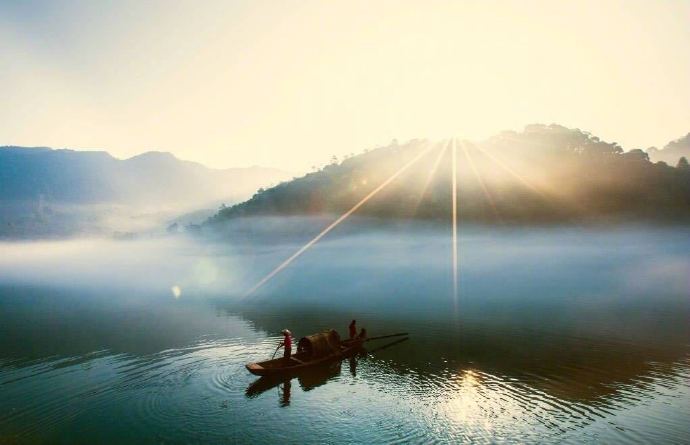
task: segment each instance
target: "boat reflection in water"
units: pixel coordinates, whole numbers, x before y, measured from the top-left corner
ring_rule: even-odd
[[[255,398],[275,388],[279,389],[279,402],[280,406],[285,407],[290,405],[290,401],[292,386],[292,381],[295,377],[303,391],[309,391],[325,384],[330,381],[338,378],[341,374],[341,362],[336,362],[325,366],[307,369],[296,376],[267,376],[261,377],[248,386],[245,392],[247,398]],[[351,362],[356,359],[352,357]]]

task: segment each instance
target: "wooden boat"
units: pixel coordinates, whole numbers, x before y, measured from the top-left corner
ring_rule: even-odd
[[[288,358],[282,357],[261,362],[247,364],[246,367],[249,372],[255,375],[264,376],[290,375],[308,369],[347,358],[361,349],[365,339],[361,338],[341,341],[336,331],[332,330],[301,338],[298,344],[297,352]]]

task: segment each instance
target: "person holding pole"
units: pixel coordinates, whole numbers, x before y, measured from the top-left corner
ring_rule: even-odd
[[[280,332],[285,336],[283,340],[277,348],[284,347],[284,358],[290,358],[291,356],[292,342],[291,333],[288,329],[284,329]]]

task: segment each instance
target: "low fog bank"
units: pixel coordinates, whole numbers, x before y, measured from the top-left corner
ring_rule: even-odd
[[[617,228],[558,226],[531,228],[464,225],[459,228],[459,303],[468,306],[519,301],[568,298],[604,299],[646,294],[652,299],[685,297],[689,289],[690,241],[684,228],[633,225]],[[258,290],[248,301],[270,300],[274,303],[302,301],[309,303],[339,306],[358,304],[389,306],[394,300],[396,308],[405,307],[416,310],[431,303],[455,306],[452,295],[451,232],[450,225],[409,221],[389,225],[385,220],[355,218],[332,231]],[[250,256],[255,283],[273,270],[327,224],[318,219],[294,218],[282,226],[274,218],[267,221],[269,243],[254,242],[255,249]],[[265,219],[251,219],[237,224],[258,240]],[[279,233],[291,233],[300,242],[279,242]]]
[[[675,358],[680,345],[687,345],[690,310],[690,241],[685,230],[634,227],[616,230],[597,230],[568,227],[531,229],[461,226],[459,239],[460,265],[458,299],[453,298],[450,227],[437,224],[403,223],[392,225],[379,220],[356,218],[338,227],[246,298],[245,293],[315,236],[331,221],[323,218],[256,218],[241,220],[221,238],[192,237],[181,234],[134,240],[92,239],[0,243],[0,317],[10,330],[4,348],[16,348],[26,338],[40,338],[47,350],[90,351],[102,344],[117,351],[162,349],[186,344],[205,335],[227,335],[227,316],[240,316],[253,330],[275,333],[286,326],[300,327],[302,333],[342,324],[354,317],[381,333],[422,329],[449,343],[490,331],[498,344],[515,333],[555,332],[577,338],[616,340],[670,350]],[[68,339],[70,345],[64,347],[52,339]],[[85,325],[94,334],[82,339]],[[506,346],[509,350],[522,347],[518,344]]]
[[[114,204],[64,204],[23,201],[6,202],[0,201],[0,240],[51,240],[93,237],[130,238],[163,234],[168,230],[180,232],[186,229],[192,230],[216,212],[221,202],[206,202],[202,206],[154,205],[139,206]]]
[[[21,284],[75,288],[128,289],[157,292],[175,298],[210,297],[239,302],[248,290],[292,255],[332,221],[328,218],[294,218],[240,218],[212,238],[180,234],[133,240],[83,239],[60,241],[0,242],[0,284]],[[467,307],[548,299],[605,299],[644,295],[652,299],[686,297],[689,288],[690,242],[684,229],[641,227],[610,229],[555,227],[534,229],[461,226],[459,233],[460,293],[457,303]],[[429,306],[453,307],[451,257],[451,231],[448,225],[409,221],[392,224],[385,220],[354,218],[333,230],[244,300],[244,304],[312,304],[347,308],[356,305],[407,308],[413,311]]]
[[[124,240],[97,238],[88,238],[56,241],[0,242],[0,284],[30,285],[47,287],[103,290],[111,293],[115,291],[135,291],[161,293],[174,297],[225,293],[232,286],[238,258],[231,255],[229,247],[200,242],[184,236],[162,236],[145,239]]]

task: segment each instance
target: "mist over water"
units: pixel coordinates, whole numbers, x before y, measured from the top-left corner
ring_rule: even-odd
[[[459,442],[630,441],[681,442],[690,436],[690,281],[690,239],[682,228],[633,227],[613,229],[570,227],[515,228],[460,226],[459,296],[453,300],[450,227],[439,224],[353,219],[335,230],[245,300],[243,294],[321,230],[331,220],[312,218],[258,218],[234,221],[216,238],[169,237],[124,241],[98,239],[0,244],[0,443],[237,442],[274,443],[284,437],[301,437],[300,442]],[[379,350],[388,343],[370,343],[368,355],[291,381],[259,382],[245,371],[244,364],[270,357],[285,326],[297,337],[333,327],[343,334],[352,317],[372,335],[409,331],[411,339]]]

